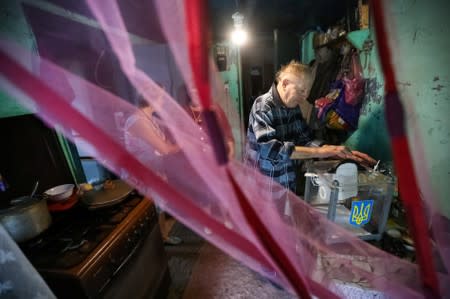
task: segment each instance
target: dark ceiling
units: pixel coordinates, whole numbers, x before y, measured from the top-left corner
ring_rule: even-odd
[[[238,11],[244,15],[244,21],[248,27],[250,32],[257,34],[271,34],[274,29],[289,30],[301,34],[308,30],[320,26],[324,31],[329,26],[334,24],[346,15],[347,7],[351,7],[355,1],[353,0],[342,0],[340,1],[332,0],[233,0],[209,0],[210,17],[212,25],[214,39],[218,40],[227,38],[227,34],[231,30],[233,22],[231,17],[234,12]]]

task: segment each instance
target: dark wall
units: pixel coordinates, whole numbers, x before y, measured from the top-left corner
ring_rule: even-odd
[[[256,97],[268,91],[273,83],[275,74],[281,65],[285,64],[294,59],[299,61],[299,38],[295,33],[285,30],[275,30],[273,34],[262,34],[253,37],[251,42],[241,48],[242,63],[243,98],[244,118],[245,130],[248,125],[248,116],[254,100]]]
[[[37,192],[41,193],[50,188],[60,184],[73,183],[73,179],[68,165],[63,152],[59,144],[56,133],[45,125],[44,123],[33,115],[25,115],[14,117],[4,118],[0,119],[0,136],[2,136],[2,140],[0,148],[0,172],[9,187],[6,192],[0,192],[0,204],[13,198],[31,193],[33,186],[38,179],[39,181],[39,187]]]
[[[244,107],[244,120],[245,128],[247,128],[248,122],[248,115],[254,100],[256,97],[268,91],[273,82],[274,76],[274,52],[273,35],[261,35],[253,38],[250,43],[241,48],[242,62],[243,99]]]
[[[287,64],[292,60],[300,60],[300,46],[299,39],[298,35],[290,31],[284,30],[274,29],[274,60],[275,72],[283,65]]]

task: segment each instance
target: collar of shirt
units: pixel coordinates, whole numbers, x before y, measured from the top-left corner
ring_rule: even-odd
[[[286,107],[285,106],[283,103],[277,90],[275,82],[272,85],[271,90],[273,98],[273,102],[277,105],[276,106]]]

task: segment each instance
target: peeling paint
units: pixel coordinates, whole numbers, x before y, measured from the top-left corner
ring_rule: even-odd
[[[410,86],[413,85],[409,82],[402,82],[398,81],[397,84],[404,87],[406,86]]]
[[[438,84],[437,86],[432,88],[433,90],[442,91],[440,90],[446,86],[439,84]]]
[[[365,96],[363,100],[362,106],[360,111],[360,115],[366,115],[370,112],[372,111],[371,106],[372,103],[377,104],[381,104],[383,101],[383,96],[380,94],[383,87],[383,85],[382,84],[378,82],[376,78],[370,78],[366,80],[365,92]]]
[[[379,92],[383,87],[383,85],[379,82],[378,82],[376,78],[371,78],[373,79],[368,79],[366,83],[366,94],[367,102],[372,102],[377,104],[381,104],[383,99],[383,97]]]

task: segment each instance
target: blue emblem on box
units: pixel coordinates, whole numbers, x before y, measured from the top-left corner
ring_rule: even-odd
[[[350,224],[357,226],[361,226],[368,223],[370,221],[373,208],[373,206],[374,200],[362,200],[360,201],[354,201],[352,202],[350,218],[349,220]]]

